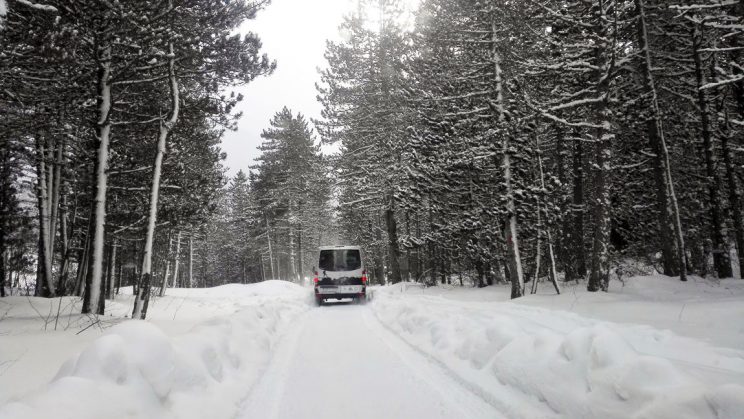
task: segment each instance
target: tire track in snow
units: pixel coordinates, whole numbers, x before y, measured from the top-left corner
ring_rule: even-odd
[[[241,402],[235,419],[246,419],[259,417],[263,419],[277,418],[279,411],[282,393],[284,389],[288,371],[296,353],[304,325],[307,321],[307,316],[302,316],[297,323],[292,325],[275,343],[270,350],[276,350],[265,369],[261,373],[260,377],[248,392]]]
[[[372,311],[365,312],[365,324],[373,330],[394,351],[405,360],[419,366],[423,363],[430,364],[425,368],[416,368],[415,371],[425,372],[421,375],[436,375],[445,376],[454,384],[502,414],[505,418],[521,418],[525,419],[548,418],[556,418],[561,417],[548,404],[505,384],[496,391],[488,391],[474,380],[465,378],[446,364],[408,341],[379,319]],[[441,390],[451,392],[451,388]],[[416,362],[414,358],[421,358]],[[467,414],[468,418],[473,417]]]
[[[272,360],[262,376],[243,402],[237,418],[245,419],[356,418],[440,418],[496,419],[516,417],[539,418],[545,415],[503,415],[492,405],[465,388],[442,370],[386,333],[376,321],[367,307],[332,305],[309,311],[279,342]],[[524,410],[524,406],[518,405],[515,409]]]

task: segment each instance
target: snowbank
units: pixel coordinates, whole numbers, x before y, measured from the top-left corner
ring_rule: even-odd
[[[207,288],[171,288],[167,289],[167,295],[173,297],[213,298],[237,298],[260,297],[275,297],[296,294],[299,286],[291,282],[279,280],[269,280],[251,284],[230,284]],[[131,295],[131,287],[121,288],[121,293]]]
[[[28,418],[57,417],[63,412],[65,417],[86,418],[183,418],[232,417],[270,357],[271,348],[285,326],[310,307],[307,290],[288,283],[269,283],[249,286],[226,286],[207,291],[213,298],[222,295],[240,296],[243,304],[230,315],[214,317],[199,324],[187,333],[176,337],[169,337],[160,328],[146,321],[127,321],[110,328],[82,352],[65,363],[50,384],[33,395],[0,407],[0,418]],[[251,296],[279,295],[283,298],[245,298]],[[194,294],[205,291],[179,290],[175,293]]]
[[[624,325],[582,317],[575,314],[510,303],[491,304],[453,301],[437,296],[426,295],[426,291],[414,288],[405,293],[402,286],[378,290],[371,306],[381,322],[415,348],[439,362],[457,376],[486,393],[495,391],[505,385],[519,390],[550,406],[559,416],[569,418],[658,418],[691,419],[744,417],[744,351],[713,347],[699,340],[683,337],[647,326]]]
[[[573,282],[562,284],[562,295],[556,295],[551,284],[541,283],[538,294],[525,296],[512,302],[517,304],[571,312],[595,319],[621,323],[650,324],[658,328],[671,330],[677,334],[706,341],[712,345],[734,348],[744,348],[744,322],[731,322],[732,318],[744,318],[744,280],[734,279],[716,280],[691,276],[687,282],[681,282],[676,278],[660,275],[630,277],[622,283],[614,279],[610,285],[610,292],[587,293],[585,283],[577,284]],[[510,287],[506,285],[491,286],[479,289],[455,286],[443,286],[423,288],[416,284],[400,284],[393,287],[388,287],[388,291],[404,292],[411,295],[437,296],[457,303],[464,302],[471,308],[488,308],[497,303],[510,301]]]

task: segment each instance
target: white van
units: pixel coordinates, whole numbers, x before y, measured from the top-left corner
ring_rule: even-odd
[[[321,306],[325,300],[332,299],[339,300],[349,298],[358,303],[366,302],[366,294],[367,276],[363,261],[361,248],[357,246],[326,246],[318,249],[318,267],[314,271],[314,287],[316,303]]]

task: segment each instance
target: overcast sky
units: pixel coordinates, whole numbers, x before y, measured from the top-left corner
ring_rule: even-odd
[[[232,176],[240,169],[247,171],[253,160],[259,154],[256,148],[261,143],[260,132],[269,126],[269,119],[286,105],[294,112],[300,112],[308,118],[319,118],[320,106],[316,101],[315,82],[319,80],[317,68],[325,66],[324,53],[326,39],[338,39],[338,28],[344,15],[354,8],[355,0],[272,0],[271,4],[257,15],[256,19],[246,23],[242,29],[256,33],[262,38],[264,52],[277,61],[277,69],[270,77],[263,77],[240,89],[245,98],[237,108],[244,113],[235,132],[226,132],[221,149],[227,153],[228,174]]]

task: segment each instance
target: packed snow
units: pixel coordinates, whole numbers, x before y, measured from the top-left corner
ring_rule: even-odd
[[[582,286],[565,285],[559,297],[549,289],[509,302],[507,285],[481,289],[444,286],[427,288],[411,282],[373,289],[369,305],[340,303],[314,308],[310,289],[282,281],[201,289],[170,289],[167,296],[153,300],[146,322],[123,319],[131,309],[132,295],[121,295],[99,319],[69,313],[73,299],[49,300],[14,296],[0,301],[0,418],[55,417],[62,411],[70,417],[199,418],[411,418],[684,418],[744,418],[744,332],[741,325],[744,280],[710,281],[692,277],[687,285],[661,275],[612,282],[610,293],[587,293]],[[56,319],[57,302],[62,314]]]

